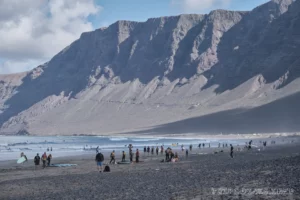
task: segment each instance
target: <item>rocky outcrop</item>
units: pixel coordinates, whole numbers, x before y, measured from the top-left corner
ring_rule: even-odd
[[[119,21],[106,28],[101,28],[91,32],[83,33],[81,37],[56,55],[48,62],[27,73],[19,75],[4,75],[0,77],[1,116],[1,134],[15,134],[21,131],[31,134],[95,134],[127,131],[144,128],[229,109],[259,106],[299,91],[298,87],[300,44],[300,2],[291,0],[273,0],[248,12],[217,10],[205,15],[184,15],[149,19],[145,22]]]

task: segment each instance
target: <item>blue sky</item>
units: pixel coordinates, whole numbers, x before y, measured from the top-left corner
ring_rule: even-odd
[[[216,4],[214,4],[210,7],[202,10],[201,8],[192,10],[190,11],[181,9],[181,5],[179,1],[185,1],[183,0],[178,0],[179,4],[178,6],[172,4],[172,0],[150,0],[152,1],[144,0],[95,0],[95,3],[103,8],[98,16],[91,16],[90,19],[93,24],[94,28],[97,28],[111,24],[118,20],[146,21],[149,18],[164,16],[168,16],[177,15],[184,13],[208,13],[214,9],[218,9],[218,3],[221,0],[215,0]],[[251,10],[261,4],[267,2],[267,0],[232,0],[228,3],[220,6],[221,9],[238,10],[243,11],[247,10]],[[196,0],[200,2],[204,0]]]
[[[29,70],[49,60],[61,50],[80,37],[81,33],[93,30],[104,26],[108,26],[118,20],[145,21],[149,18],[165,16],[172,16],[187,13],[205,14],[215,9],[244,10],[250,10],[268,1],[266,0],[21,0],[0,0],[0,73],[15,73]]]

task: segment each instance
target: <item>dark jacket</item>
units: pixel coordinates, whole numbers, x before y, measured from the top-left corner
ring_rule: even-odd
[[[104,157],[102,153],[98,153],[96,156],[95,160],[98,162],[103,162],[104,161]]]

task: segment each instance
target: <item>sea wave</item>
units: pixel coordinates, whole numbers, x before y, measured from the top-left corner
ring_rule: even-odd
[[[124,141],[129,139],[124,137],[125,138],[118,137],[114,137],[116,138],[109,138],[109,140],[114,141]]]
[[[132,139],[132,141],[139,142],[155,141],[157,141],[161,139],[159,138],[140,138],[136,139]]]

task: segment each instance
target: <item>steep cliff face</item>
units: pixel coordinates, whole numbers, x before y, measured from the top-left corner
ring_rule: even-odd
[[[1,133],[6,134],[24,133],[37,134],[100,134],[143,129],[170,122],[230,109],[259,106],[300,91],[299,86],[300,27],[300,2],[291,0],[274,0],[249,12],[238,12],[217,10],[205,15],[183,15],[150,19],[144,22],[119,21],[108,27],[82,34],[80,38],[67,47],[48,62],[27,73],[16,75],[4,75],[0,77]]]

